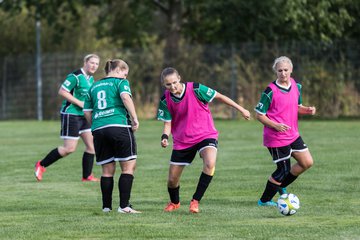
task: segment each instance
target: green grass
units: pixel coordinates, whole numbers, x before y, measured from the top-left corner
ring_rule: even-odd
[[[62,142],[58,137],[59,129],[59,122],[46,121],[42,122],[26,121],[0,122],[0,239],[360,239],[360,146],[359,142],[360,130],[360,121],[301,121],[300,128],[303,138],[310,148],[315,161],[314,166],[287,189],[299,196],[301,207],[298,213],[290,217],[281,216],[275,208],[262,208],[256,206],[256,202],[261,194],[267,178],[274,168],[267,150],[262,145],[262,128],[257,121],[224,121],[216,120],[216,126],[220,132],[218,161],[215,176],[200,205],[201,213],[196,215],[188,214],[188,205],[197,183],[203,165],[197,156],[193,164],[185,169],[181,183],[181,199],[182,207],[176,212],[164,213],[163,209],[168,200],[168,195],[166,186],[169,157],[172,149],[161,149],[160,142],[162,123],[155,121],[141,121],[140,130],[136,133],[138,144],[138,162],[131,200],[136,209],[144,212],[138,215],[129,215],[119,214],[115,211],[105,215],[101,211],[101,196],[99,183],[81,183],[81,157],[84,146],[80,143],[76,152],[49,167],[42,182],[36,182],[33,172],[34,163]],[[115,187],[113,206],[118,205],[118,191]],[[101,168],[95,165],[94,170],[96,176],[100,176]],[[115,178],[117,182],[120,171],[118,170]]]

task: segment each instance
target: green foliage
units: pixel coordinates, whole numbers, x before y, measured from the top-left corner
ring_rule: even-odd
[[[151,9],[151,5],[143,1],[133,0],[128,1],[111,1],[107,4],[100,4],[100,8],[99,19],[96,25],[96,28],[98,32],[98,37],[110,37],[114,45],[118,47],[124,46],[125,47],[147,47],[151,42],[152,36],[157,29],[157,26],[153,24],[154,10]]]
[[[275,18],[277,10],[276,5],[270,1],[232,1],[217,1],[210,4],[206,1],[204,1],[200,4],[193,4],[192,8],[192,13],[189,17],[190,19],[185,26],[187,27],[185,31],[189,32],[189,36],[196,41],[208,43],[230,43],[252,41],[261,41],[265,39],[272,40],[274,39],[273,27],[277,25],[280,17]]]
[[[360,4],[355,1],[321,0],[296,0],[292,1],[278,0],[249,1],[245,0],[231,0],[229,1],[217,1],[210,4],[206,1],[197,1],[197,3],[191,3],[191,13],[185,25],[185,35],[196,41],[210,43],[228,43],[252,41],[260,42],[267,41],[318,40],[328,42],[345,37],[349,28],[356,25],[359,12],[353,11]]]
[[[279,0],[248,1],[244,0],[212,1],[189,1],[185,0],[141,1],[137,0],[121,1],[81,0],[76,1],[68,0],[56,0],[52,1],[40,0],[17,0],[15,1],[1,1],[0,8],[13,16],[23,15],[25,10],[30,19],[40,18],[45,21],[53,30],[43,34],[45,39],[51,38],[51,45],[48,49],[66,49],[64,45],[78,51],[85,44],[63,44],[73,38],[80,38],[80,41],[85,42],[92,38],[107,43],[111,42],[115,47],[123,47],[148,46],[148,40],[155,37],[159,40],[171,37],[172,33],[177,31],[181,34],[171,41],[179,42],[183,39],[198,43],[223,43],[223,44],[254,41],[258,42],[275,41],[313,40],[331,42],[337,39],[359,38],[358,21],[360,17],[360,2],[355,0],[340,1],[336,0],[295,0],[291,1]],[[83,31],[90,27],[93,33],[89,36],[83,37],[78,33]],[[182,2],[176,6],[183,8],[178,11],[168,11],[178,1]],[[170,20],[178,19],[180,23],[176,21],[172,22],[173,26],[168,25]],[[5,25],[2,31],[10,31],[10,27]],[[96,43],[90,40],[91,47]],[[18,21],[23,21],[20,17]],[[91,23],[86,25],[82,23]]]
[[[35,21],[29,15],[28,11],[24,10],[19,14],[15,16],[11,14],[0,9],[0,37],[1,41],[0,48],[0,56],[9,55],[15,53],[24,53],[33,52],[35,44]]]
[[[0,4],[0,16],[3,36],[0,35],[0,39],[8,44],[0,46],[0,50],[7,54],[14,53],[35,52],[35,20],[38,19],[41,23],[41,44],[43,52],[70,51],[80,52],[87,51],[91,52],[100,48],[103,49],[109,45],[109,37],[105,37],[98,39],[95,25],[98,21],[99,9],[91,5],[85,5],[80,1],[73,1],[69,0],[65,1],[46,1],[21,0],[17,1],[5,1]],[[20,26],[15,30],[22,31],[19,35],[13,30],[13,26]]]
[[[306,99],[305,105],[310,105],[315,104],[318,110],[318,114],[323,117],[338,117],[342,115],[356,115],[357,110],[359,107],[359,102],[355,96],[358,96],[350,89],[354,90],[352,83],[347,77],[346,71],[342,70],[350,67],[346,59],[340,59],[337,63],[329,67],[326,62],[316,61],[312,60],[304,61],[305,65],[301,66],[310,69],[303,77],[302,82],[303,86],[305,89],[303,99]]]
[[[284,8],[286,9],[284,19],[287,23],[285,26],[285,31],[288,40],[291,35],[292,38],[304,40],[317,40],[325,42],[332,42],[333,39],[342,38],[346,33],[346,29],[354,24],[356,20],[356,16],[351,16],[349,10],[352,9],[352,5],[345,1],[331,0],[312,1],[302,0],[297,0],[293,1],[285,1],[285,4]]]
[[[2,121],[0,125],[2,136],[0,140],[1,195],[0,208],[0,239],[255,239],[357,239],[360,234],[360,205],[359,196],[358,139],[360,128],[358,121],[300,121],[300,130],[313,155],[315,163],[313,167],[294,182],[288,189],[299,197],[301,204],[300,212],[290,217],[284,217],[274,208],[260,208],[255,204],[261,194],[268,176],[275,168],[270,159],[268,151],[261,144],[262,126],[256,121],[215,121],[220,134],[217,166],[214,178],[200,204],[201,213],[195,215],[188,213],[188,205],[196,186],[202,167],[201,159],[197,156],[192,165],[185,168],[181,181],[181,209],[172,213],[164,213],[163,209],[168,200],[166,185],[168,166],[171,149],[162,149],[159,142],[163,123],[155,121],[140,121],[140,130],[136,133],[138,144],[138,161],[131,199],[132,205],[144,213],[137,215],[129,215],[119,214],[115,211],[105,214],[101,212],[101,196],[99,183],[81,183],[81,158],[84,145],[80,143],[76,152],[47,168],[42,182],[36,182],[33,172],[34,163],[50,150],[61,143],[58,137],[59,122]],[[118,205],[118,192],[115,184],[113,199],[113,208]],[[94,166],[95,175],[100,177],[100,167]],[[121,172],[118,168],[115,177],[116,183]]]
[[[233,98],[251,109],[255,104],[260,92],[272,78],[270,66],[275,56],[286,55],[292,58],[296,66],[295,71],[300,80],[311,81],[313,85],[304,85],[317,90],[316,94],[308,98],[311,105],[326,106],[320,112],[326,116],[359,115],[359,91],[360,87],[358,45],[359,36],[360,0],[341,0],[267,0],[259,1],[237,0],[218,1],[162,0],[143,1],[137,0],[122,1],[106,0],[56,0],[52,1],[40,0],[0,0],[0,56],[18,55],[15,59],[25,58],[23,53],[35,53],[35,20],[40,18],[42,29],[41,42],[42,52],[49,55],[43,61],[43,66],[48,66],[45,62],[57,61],[56,55],[80,54],[96,52],[105,60],[111,57],[123,58],[131,63],[130,76],[135,80],[132,85],[137,102],[146,109],[157,104],[157,99],[161,93],[158,77],[163,67],[171,65],[179,69],[186,81],[197,81],[208,85]],[[14,78],[7,78],[6,71],[11,72],[11,66],[7,69],[9,61],[1,60],[0,73],[7,85],[12,86],[13,82],[21,82],[22,78],[34,78],[33,69],[34,56],[29,56],[28,65],[14,67],[17,71]],[[62,78],[46,75],[45,70],[43,78],[50,78],[56,92]],[[342,95],[331,100],[323,100],[335,93]],[[340,56],[348,60],[345,64],[337,63]],[[330,79],[333,83],[324,90],[323,86]],[[56,62],[58,76],[63,73]],[[308,71],[312,71],[311,76],[304,77]],[[29,114],[33,111],[31,107],[26,107]],[[103,77],[100,70],[96,77]],[[36,80],[26,79],[27,84]],[[321,69],[311,70],[313,65]],[[49,102],[54,101],[55,92]],[[353,39],[351,46],[346,46],[352,42],[347,39]],[[334,68],[338,69],[335,73],[331,72]],[[312,64],[306,64],[309,58]],[[151,116],[149,112],[142,116]],[[34,86],[29,91],[34,92]],[[19,66],[20,61],[15,60]],[[235,48],[235,53],[230,49]]]

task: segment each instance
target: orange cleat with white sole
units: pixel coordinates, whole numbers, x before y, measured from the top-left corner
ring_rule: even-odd
[[[189,210],[191,213],[199,213],[199,201],[195,200],[194,198],[192,201],[191,199]]]
[[[165,212],[171,212],[179,208],[180,206],[180,202],[176,204],[171,202],[170,201],[164,209]]]
[[[46,168],[40,165],[40,162],[42,161],[38,161],[37,163],[36,161],[35,168],[35,176],[37,180],[37,181],[41,181],[42,180],[42,176],[43,174],[46,170]]]

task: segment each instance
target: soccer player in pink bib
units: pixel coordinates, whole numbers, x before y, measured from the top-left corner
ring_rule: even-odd
[[[250,119],[250,112],[239,105],[229,98],[210,88],[201,84],[192,82],[182,83],[180,75],[176,69],[170,67],[164,69],[161,74],[161,81],[166,90],[164,95],[160,100],[157,118],[164,122],[163,133],[161,139],[161,146],[165,148],[169,145],[168,139],[171,132],[173,139],[173,149],[170,161],[168,180],[167,184],[170,201],[163,211],[170,212],[180,208],[180,199],[179,195],[180,183],[180,177],[185,166],[190,165],[198,152],[203,160],[203,170],[200,176],[196,190],[190,203],[189,212],[194,213],[199,213],[199,203],[211,181],[214,174],[216,161],[218,132],[215,128],[211,113],[208,105],[214,98],[238,110],[246,121]]]
[[[264,126],[263,137],[263,143],[268,149],[277,168],[271,175],[268,180],[264,191],[261,197],[258,201],[258,206],[276,206],[277,204],[272,199],[278,191],[281,194],[286,192],[286,187],[294,181],[302,173],[313,165],[313,159],[307,146],[302,139],[298,130],[298,114],[304,114],[313,115],[317,112],[315,107],[303,106],[301,94],[302,86],[291,77],[293,66],[292,61],[286,56],[276,58],[273,65],[273,69],[276,74],[277,79],[268,85],[268,86],[262,94],[260,100],[255,109],[256,113],[256,119],[260,121]],[[291,166],[290,160],[292,156],[297,162]]]

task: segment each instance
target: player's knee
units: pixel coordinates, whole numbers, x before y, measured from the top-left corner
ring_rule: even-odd
[[[281,173],[277,171],[275,171],[271,176],[275,181],[281,183],[285,177],[287,175],[283,172]]]
[[[313,159],[310,159],[306,161],[302,164],[302,166],[305,170],[311,168],[313,165]]]
[[[135,166],[130,166],[132,167],[123,168],[122,171],[123,174],[128,174],[133,175],[135,171],[136,166],[135,168]]]
[[[211,176],[214,175],[215,171],[215,164],[216,166],[215,162],[206,162],[204,163],[203,172],[206,173],[206,174]]]
[[[176,188],[178,185],[178,178],[176,177],[169,176],[168,181],[168,187],[172,188]]]
[[[129,174],[133,175],[135,171],[136,167],[136,159],[133,159],[133,160],[122,162],[121,161],[119,162],[121,169],[121,170],[123,174]]]
[[[94,148],[90,147],[86,147],[85,152],[93,154],[95,154],[95,152]]]
[[[62,146],[58,148],[58,150],[59,154],[63,157],[65,157],[70,154],[74,152],[76,149],[76,147],[66,146],[67,147]]]
[[[168,182],[168,184],[167,184],[169,188],[176,188],[178,185],[176,181],[173,181],[169,179]]]
[[[281,163],[279,163],[277,164],[277,168],[273,173],[271,176],[274,180],[281,183],[285,177],[286,176],[290,173],[291,168],[290,163],[290,161],[285,161]]]
[[[76,148],[76,146],[70,146],[65,148],[64,147],[64,151],[65,155],[68,155],[74,152],[75,152]]]

